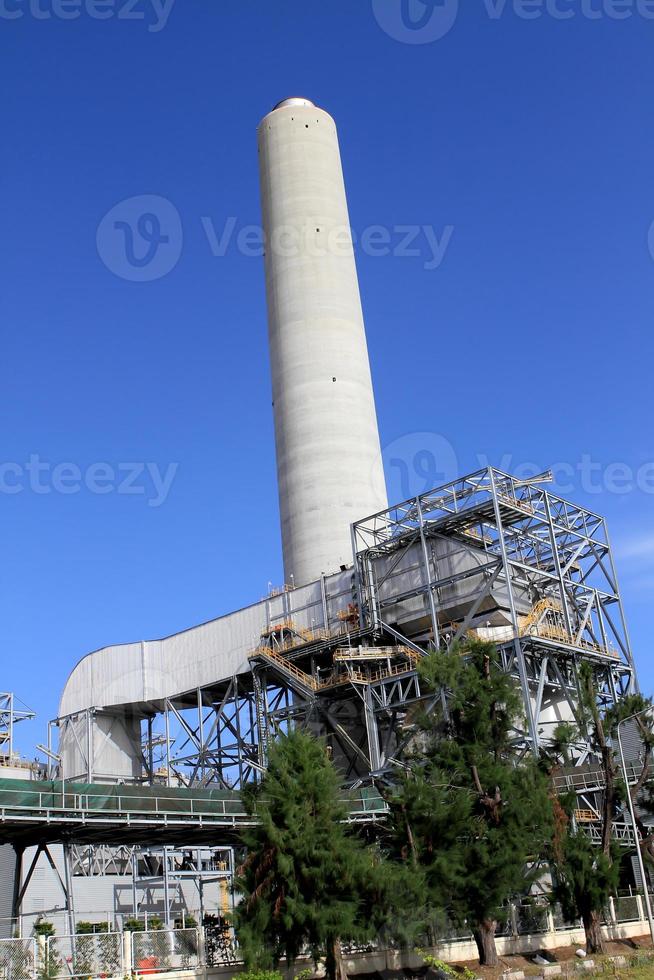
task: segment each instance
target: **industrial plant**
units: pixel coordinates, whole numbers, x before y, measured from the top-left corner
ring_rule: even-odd
[[[290,98],[276,106],[259,124],[258,138],[275,437],[285,584],[251,605],[164,638],[104,647],[83,657],[69,673],[38,764],[20,763],[13,748],[13,725],[30,714],[5,694],[1,706],[0,861],[5,872],[0,905],[4,935],[27,934],[40,913],[57,922],[60,934],[75,933],[75,919],[113,923],[148,914],[178,925],[188,916],[223,915],[233,903],[232,878],[238,833],[250,820],[238,791],[265,772],[268,746],[277,735],[298,724],[323,737],[349,791],[350,820],[365,824],[384,820],[385,806],[380,787],[392,781],[402,750],[415,735],[416,710],[435,696],[422,689],[418,663],[431,649],[449,650],[471,634],[495,642],[504,670],[516,679],[523,697],[525,724],[517,747],[527,754],[548,743],[558,723],[575,718],[580,664],[590,664],[601,700],[608,705],[637,690],[637,680],[609,537],[603,517],[549,492],[550,475],[523,481],[489,466],[406,501],[387,500],[365,329],[352,242],[341,234],[349,219],[336,125],[329,114],[306,99]],[[579,819],[589,835],[599,832],[601,780],[591,746],[581,746],[558,780],[578,794]],[[615,827],[626,842],[633,831],[626,818]],[[630,754],[634,783],[638,778],[636,747]]]

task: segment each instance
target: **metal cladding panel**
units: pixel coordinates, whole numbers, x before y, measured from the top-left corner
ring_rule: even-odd
[[[429,542],[430,577],[443,583],[437,590],[436,603],[441,624],[464,618],[488,584],[483,568],[489,563],[489,556],[481,549],[466,545],[446,537],[437,537]],[[381,602],[425,587],[428,581],[420,543],[410,546],[400,562],[394,553],[374,560],[376,580],[384,583],[377,590]],[[495,626],[506,622],[509,608],[509,598],[505,580],[499,576],[492,589],[479,607],[477,615],[487,617]],[[393,604],[393,616],[397,623],[406,628],[417,628],[422,619],[426,622],[429,611],[425,595],[418,595]],[[532,607],[519,584],[514,581],[514,597],[519,612],[526,612]]]
[[[63,914],[66,902],[61,883],[56,874],[50,866],[45,855],[40,854],[38,861],[23,903],[23,913],[29,915],[46,914],[46,918],[56,924],[57,932],[62,934],[68,931],[67,924]],[[63,848],[53,846],[50,850],[62,880],[64,876]],[[30,847],[25,850],[23,858],[23,885],[37,848]],[[52,915],[57,912],[62,913],[61,918]]]
[[[111,712],[94,712],[92,722],[85,712],[72,716],[61,723],[59,745],[62,762],[62,772],[67,780],[87,780],[91,775],[94,781],[113,781],[117,778],[128,780],[137,779],[141,776],[141,741],[139,716],[119,709]]]
[[[222,680],[247,669],[247,654],[256,646],[257,638],[266,624],[266,605],[262,603],[162,640],[104,648],[89,655],[75,667],[64,689],[60,704],[60,717],[90,707],[106,707],[125,704],[137,704],[168,697]]]
[[[13,935],[11,922],[16,865],[16,857],[13,847],[9,845],[0,846],[0,938],[9,938]]]
[[[74,669],[67,681],[60,703],[59,716],[70,714],[92,706],[102,706],[106,704],[120,703],[128,687],[133,696],[128,700],[138,700],[142,693],[141,662],[141,643],[132,643],[123,645],[104,648],[83,658]]]
[[[641,762],[643,755],[643,742],[637,724],[635,720],[631,720],[622,725],[620,729],[622,746],[626,762]]]
[[[322,581],[269,597],[254,605],[164,639],[103,648],[83,658],[72,671],[61,696],[59,716],[63,717],[92,708],[107,708],[120,705],[139,705],[214,684],[249,670],[248,657],[258,644],[262,631],[271,623],[291,619],[299,626],[308,629],[339,624],[338,613],[346,609],[352,598],[352,570],[328,577],[323,584],[329,623],[325,623]]]

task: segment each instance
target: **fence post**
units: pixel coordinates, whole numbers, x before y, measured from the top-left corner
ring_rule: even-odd
[[[516,906],[512,901],[510,904],[510,918],[512,937],[517,938],[519,934],[518,925],[518,915],[517,911]]]
[[[556,931],[555,926],[554,917],[551,905],[548,905],[546,913],[547,927],[547,933],[553,933]]]
[[[204,926],[200,925],[198,929],[198,966],[206,966],[205,949],[206,949],[205,930]]]
[[[616,912],[615,901],[613,896],[609,896],[608,902],[609,916],[611,921],[614,925],[617,924],[617,917]]]
[[[46,977],[48,973],[47,964],[48,951],[47,944],[47,937],[43,935],[37,935],[37,972],[41,972]]]
[[[638,912],[638,916],[639,920],[643,921],[646,917],[644,913],[643,906],[643,902],[640,894],[636,894],[636,900]]]
[[[129,930],[127,930],[122,933],[122,948],[123,970],[124,975],[132,974],[133,968],[132,941],[133,933]]]

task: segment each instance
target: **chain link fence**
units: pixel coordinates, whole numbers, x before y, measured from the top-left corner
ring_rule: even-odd
[[[132,932],[126,949],[127,936],[122,932],[53,936],[39,942],[35,939],[0,939],[0,980],[24,980],[105,977],[120,977],[130,970],[137,975],[196,969],[209,965],[240,963],[239,949],[235,947],[231,931],[220,924],[219,928],[201,930],[194,928],[163,928]],[[553,924],[555,933],[581,928],[581,922],[566,922],[559,906],[548,904],[543,896],[530,902],[514,903],[502,910],[497,932],[497,938],[547,934]],[[604,915],[606,924],[642,922],[641,900],[635,895],[623,895],[614,899]],[[469,925],[443,920],[434,938],[438,944],[462,942],[471,938]],[[349,953],[399,948],[385,937],[379,937],[377,942],[347,949]]]
[[[99,933],[48,937],[46,955],[47,976],[69,977],[112,976],[123,974],[122,936],[118,933]]]
[[[163,971],[193,969],[200,965],[200,946],[198,929],[184,929],[135,932],[132,935],[133,969],[138,973],[148,973],[154,971]]]
[[[35,939],[0,939],[0,980],[31,980],[35,976],[37,963],[37,948]]]
[[[549,932],[549,904],[523,903],[515,907],[515,915],[516,927],[518,935],[529,935]]]
[[[624,896],[614,899],[615,917],[618,922],[629,922],[639,920],[643,914],[640,907],[640,904],[636,896]]]

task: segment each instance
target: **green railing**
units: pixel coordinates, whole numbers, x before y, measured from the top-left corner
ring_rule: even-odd
[[[0,821],[67,821],[88,823],[94,820],[115,823],[160,822],[166,824],[187,822],[191,823],[246,824],[254,822],[252,816],[247,812],[237,791],[220,790],[71,783],[55,780],[46,782],[0,779]],[[386,805],[375,789],[365,788],[347,796],[345,800],[350,821],[378,820],[386,814]]]

